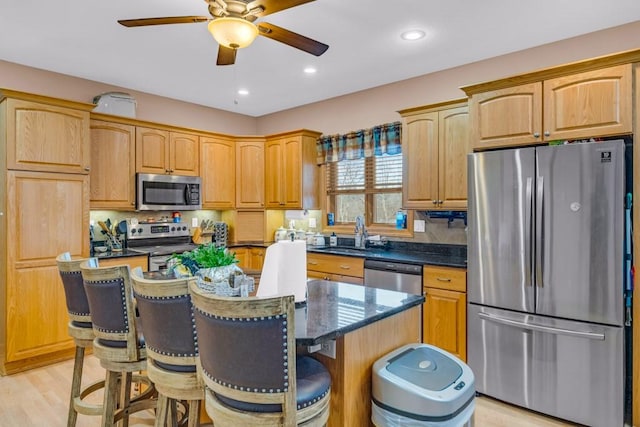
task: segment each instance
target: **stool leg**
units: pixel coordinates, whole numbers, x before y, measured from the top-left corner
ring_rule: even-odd
[[[172,398],[168,398],[168,413],[167,426],[175,427],[177,426],[178,418],[178,414],[176,400]]]
[[[200,400],[191,400],[187,402],[189,406],[188,415],[188,427],[198,427],[200,424]]]
[[[118,392],[118,382],[120,374],[121,373],[107,370],[106,374],[102,421],[102,427],[112,427],[114,424],[114,419],[116,408],[116,404]]]
[[[129,427],[129,410],[131,394],[132,376],[132,372],[126,372],[122,374],[122,379],[120,393],[120,408],[124,410],[123,417],[119,424],[120,426],[125,427]]]
[[[154,427],[165,427],[167,424],[168,400],[167,396],[163,394],[159,393],[158,396],[156,413],[156,417]]]
[[[84,356],[84,347],[76,345],[72,383],[70,395],[68,418],[67,427],[75,427],[78,414],[74,406],[74,399],[80,395]]]

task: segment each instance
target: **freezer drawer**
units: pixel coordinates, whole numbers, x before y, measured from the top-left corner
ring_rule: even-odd
[[[530,409],[585,425],[609,427],[623,425],[624,407],[623,328],[603,326],[551,318],[468,304],[467,322],[468,334],[468,363],[476,377],[476,391]]]

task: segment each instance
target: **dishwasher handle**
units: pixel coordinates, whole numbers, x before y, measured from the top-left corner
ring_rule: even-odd
[[[423,269],[422,265],[417,265],[386,261],[374,260],[364,260],[364,269],[373,270],[384,271],[396,273],[400,273],[412,275],[422,275],[422,271]]]

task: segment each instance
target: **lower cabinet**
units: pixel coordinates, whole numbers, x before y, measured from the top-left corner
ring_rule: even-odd
[[[458,268],[429,266],[425,266],[423,270],[423,284],[425,296],[425,302],[423,308],[423,342],[439,347],[451,353],[466,362],[466,270]]]
[[[230,248],[229,250],[235,254],[238,261],[238,266],[243,269],[262,270],[266,249],[262,247],[240,247]]]
[[[362,285],[364,282],[364,259],[360,258],[321,254],[307,252],[307,277]]]

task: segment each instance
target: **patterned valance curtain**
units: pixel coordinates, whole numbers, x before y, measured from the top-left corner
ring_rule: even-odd
[[[317,140],[317,160],[318,164],[330,163],[345,160],[353,160],[365,157],[378,156],[385,154],[393,155],[401,153],[401,122],[394,122],[373,127],[373,128],[360,130],[341,135],[338,134],[334,135],[320,136]]]

